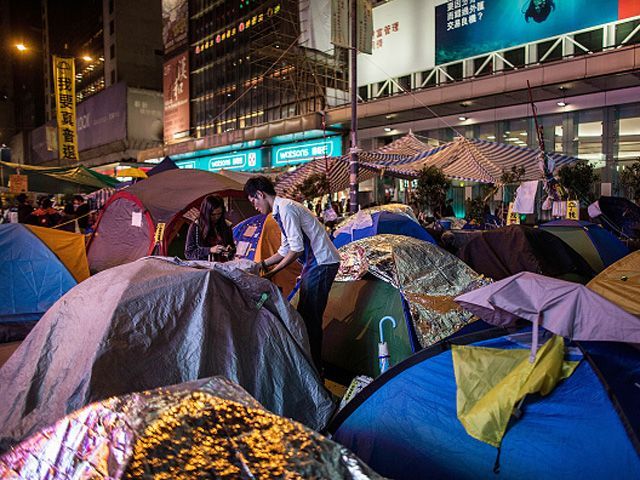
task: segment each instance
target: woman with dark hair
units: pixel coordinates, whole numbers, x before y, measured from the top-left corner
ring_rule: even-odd
[[[535,22],[540,23],[546,20],[550,14],[555,8],[554,0],[528,0],[528,4],[527,9],[523,7],[523,11],[525,19],[528,24],[530,18],[532,18]]]
[[[211,195],[202,200],[198,220],[191,225],[188,231],[185,249],[185,257],[189,260],[206,260],[224,262],[232,259],[236,252],[231,226],[225,218],[225,206],[222,197]]]

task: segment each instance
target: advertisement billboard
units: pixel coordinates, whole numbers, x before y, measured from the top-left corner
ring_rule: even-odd
[[[162,142],[163,120],[163,97],[161,93],[149,90],[129,88],[127,102],[127,119],[128,139],[138,139],[146,141],[151,141]]]
[[[164,64],[163,71],[164,117],[164,138],[165,142],[169,143],[175,140],[188,135],[190,126],[189,109],[189,69],[188,52],[185,52],[173,58]]]
[[[247,150],[225,153],[217,155],[192,158],[188,160],[176,161],[176,164],[181,168],[188,168],[205,170],[215,172],[224,169],[228,170],[251,171],[259,170],[263,168],[263,153],[262,149],[251,149]]]
[[[78,142],[79,150],[83,151],[119,140],[125,139],[127,135],[126,129],[127,87],[123,81],[108,88],[78,104],[76,121],[78,133]]]
[[[433,67],[435,54],[434,37],[435,28],[434,9],[436,4],[443,1],[427,0],[396,0],[380,5],[373,9],[372,55],[358,55],[358,85],[365,85],[403,76],[418,71],[426,70]]]
[[[631,15],[634,9],[629,0],[598,0],[528,0],[516,2],[512,0],[449,0],[435,8],[436,26],[436,64],[446,63],[539,40],[612,22]]]
[[[188,0],[162,0],[162,16],[163,28],[162,32],[165,55],[187,43],[188,23]]]
[[[271,154],[272,167],[278,167],[303,163],[316,158],[338,156],[342,155],[342,138],[339,136],[332,136],[325,139],[322,138],[315,140],[289,144],[279,145],[272,147]]]

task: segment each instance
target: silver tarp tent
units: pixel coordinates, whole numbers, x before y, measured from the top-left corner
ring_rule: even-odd
[[[246,479],[263,478],[331,478],[367,480],[380,478],[348,450],[296,422],[289,421],[268,412],[240,387],[219,376],[161,389],[106,399],[68,415],[25,440],[0,459],[0,477],[39,480],[58,478],[73,479],[186,478]]]
[[[97,274],[73,288],[49,309],[20,347],[0,370],[0,450],[89,403],[113,396],[175,384],[215,375],[222,375],[239,384],[272,412],[297,420],[312,428],[322,429],[332,412],[333,404],[309,358],[308,338],[301,319],[272,283],[236,268],[245,261],[215,264],[205,262],[175,263],[167,259],[148,257]]]

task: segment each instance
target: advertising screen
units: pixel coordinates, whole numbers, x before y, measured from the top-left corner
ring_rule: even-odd
[[[271,151],[272,167],[278,167],[288,165],[300,164],[316,158],[338,156],[342,155],[342,140],[340,136],[331,136],[333,137],[322,138],[315,140],[290,144],[280,145],[272,147]]]
[[[634,6],[627,0],[540,0],[449,0],[435,8],[436,26],[436,64],[442,64],[543,39],[608,23],[633,15]]]

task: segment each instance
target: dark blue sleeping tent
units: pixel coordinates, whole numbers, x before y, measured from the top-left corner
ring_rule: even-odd
[[[480,478],[513,479],[640,479],[640,351],[629,345],[603,342],[583,342],[569,345],[567,356],[580,362],[573,374],[559,383],[548,396],[528,395],[520,409],[522,416],[511,420],[499,450],[470,436],[456,416],[456,384],[450,344],[442,343],[421,351],[384,373],[357,395],[334,419],[328,428],[334,439],[348,448],[380,474],[393,479],[476,479]],[[452,340],[458,344],[470,344],[499,349],[529,348],[520,343],[525,336],[530,340],[530,331],[525,334],[505,335],[506,331],[494,328]]]
[[[408,236],[436,244],[436,242],[430,234],[418,223],[405,215],[383,211],[371,213],[372,224],[361,228],[342,228],[338,230],[334,240],[334,245],[338,248],[356,240],[373,236],[379,234],[391,234]]]

